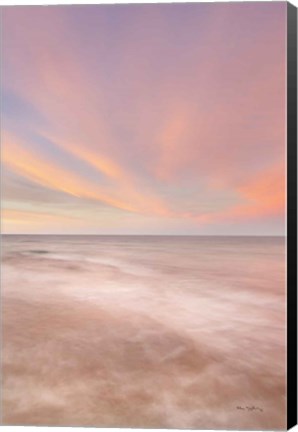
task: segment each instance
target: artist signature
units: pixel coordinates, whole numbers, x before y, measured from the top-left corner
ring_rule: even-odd
[[[257,406],[251,405],[253,406],[237,406],[236,409],[238,410],[255,411],[263,412],[263,409]]]

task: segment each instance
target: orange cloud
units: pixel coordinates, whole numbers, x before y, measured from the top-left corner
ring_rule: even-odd
[[[189,136],[189,131],[191,128],[191,119],[189,113],[189,107],[183,107],[183,103],[174,103],[169,115],[166,118],[159,136],[157,136],[157,141],[159,149],[159,155],[155,170],[155,174],[159,180],[171,180],[173,172],[177,172],[183,163],[190,155],[188,155],[186,150]]]
[[[1,210],[1,224],[3,232],[10,232],[15,233],[16,228],[20,232],[28,232],[28,230],[34,232],[44,232],[44,230],[54,229],[55,231],[60,230],[63,226],[63,233],[70,229],[78,229],[86,222],[81,218],[70,215],[58,213],[54,213],[43,211],[16,210],[16,209],[5,208]]]
[[[203,214],[195,218],[202,223],[209,223],[227,221],[252,220],[256,218],[261,219],[268,216],[285,216],[285,164],[279,163],[258,174],[244,184],[236,188],[241,197],[244,201],[244,203],[232,207],[224,211],[216,213]]]
[[[2,161],[13,170],[19,174],[36,183],[52,189],[61,191],[73,196],[98,201],[119,209],[131,212],[145,214],[150,213],[163,215],[167,214],[167,210],[160,203],[158,199],[154,199],[138,193],[131,187],[130,190],[124,183],[124,188],[119,184],[118,193],[111,194],[111,192],[102,188],[97,185],[86,180],[82,177],[56,164],[55,165],[33,152],[25,145],[16,138],[7,133],[3,133]],[[115,170],[118,180],[126,180],[125,174]],[[95,156],[95,165],[97,160]]]
[[[56,222],[60,223],[62,221],[79,221],[80,218],[73,216],[69,215],[55,214],[47,212],[42,212],[23,210],[7,209],[3,209],[1,212],[2,220],[4,224],[10,222],[22,224],[31,224],[32,222],[37,223],[44,223],[49,221],[52,222]]]
[[[95,186],[72,172],[56,165],[50,163],[39,155],[32,153],[26,146],[19,143],[15,138],[4,136],[2,150],[2,159],[5,164],[18,173],[32,181],[52,189],[58,190],[77,197],[97,200],[117,208],[134,212],[138,210],[125,202],[109,196],[97,186]]]
[[[104,155],[99,151],[96,151],[84,144],[84,141],[80,142],[75,139],[70,141],[66,139],[60,139],[55,136],[47,134],[47,137],[69,153],[82,160],[106,176],[110,181],[114,190],[121,191],[121,196],[126,199],[126,201],[135,205],[135,208],[127,206],[127,210],[138,212],[152,213],[164,216],[170,214],[164,201],[154,193],[152,191],[149,187],[142,184],[142,180],[135,176],[133,172],[126,170],[119,164],[110,158]]]
[[[256,176],[252,181],[238,189],[242,196],[256,205],[256,215],[258,214],[261,216],[268,214],[281,214],[285,210],[285,164],[280,163],[273,166]]]

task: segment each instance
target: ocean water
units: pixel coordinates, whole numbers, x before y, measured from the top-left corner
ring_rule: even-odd
[[[85,236],[2,236],[2,372],[2,423],[9,425],[48,425],[75,426],[212,429],[284,429],[286,425],[285,410],[285,238],[272,237]]]

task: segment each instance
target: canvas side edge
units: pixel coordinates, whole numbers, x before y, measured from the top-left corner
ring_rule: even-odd
[[[294,427],[297,423],[297,8],[291,4],[287,2],[287,429]]]

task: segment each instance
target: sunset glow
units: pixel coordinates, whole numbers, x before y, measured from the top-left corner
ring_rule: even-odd
[[[2,73],[2,227],[4,233],[186,234],[204,234],[283,235],[285,230],[285,92],[286,2],[207,4],[178,4],[75,6],[32,6],[3,8]]]

